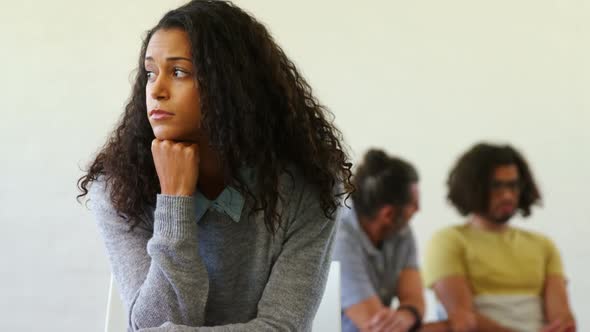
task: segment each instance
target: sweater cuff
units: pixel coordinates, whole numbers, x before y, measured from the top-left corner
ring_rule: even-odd
[[[165,237],[180,238],[185,238],[190,236],[196,229],[196,220],[194,202],[194,197],[188,196],[174,196],[157,194],[156,208],[154,214],[154,234],[160,235]]]

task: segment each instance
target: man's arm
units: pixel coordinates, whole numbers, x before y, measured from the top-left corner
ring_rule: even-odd
[[[549,275],[546,279],[544,287],[544,305],[546,321],[549,323],[555,323],[559,325],[558,331],[564,331],[571,332],[576,331],[576,327],[575,320],[569,306],[569,303],[566,288],[566,284],[564,278],[559,275]]]
[[[406,268],[401,271],[398,281],[396,292],[401,306],[411,306],[417,309],[421,318],[424,316],[424,301],[422,280],[418,269],[410,268]]]
[[[407,332],[416,322],[414,315],[409,310],[395,310],[383,305],[377,295],[351,306],[345,310],[345,313],[360,331],[365,332],[383,331],[398,332]]]
[[[349,307],[344,312],[356,326],[363,330],[369,331],[387,328],[393,331],[405,331],[415,323],[415,319],[412,313],[408,310],[393,310],[383,304],[377,296],[373,296],[365,300]],[[409,268],[401,271],[397,284],[397,291],[400,307],[407,306],[413,307],[418,311],[421,320],[424,312],[424,302],[422,284],[420,274],[417,269]]]
[[[385,307],[377,296],[373,296],[363,301],[353,305],[349,306],[345,311],[346,316],[353,322],[355,326],[359,327],[366,326],[377,313]]]
[[[475,331],[484,332],[510,332],[508,328],[502,326],[496,322],[480,314],[474,309],[472,299],[472,294],[465,277],[459,276],[452,276],[436,281],[433,288],[438,299],[441,301],[447,312],[452,331],[457,332]]]

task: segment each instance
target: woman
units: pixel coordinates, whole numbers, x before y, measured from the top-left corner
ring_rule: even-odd
[[[309,86],[262,25],[232,3],[217,1],[193,1],[169,12],[147,34],[140,55],[139,67],[131,98],[117,128],[79,182],[82,197],[87,195],[105,242],[113,273],[128,313],[128,331],[290,331],[309,330],[323,292],[330,260],[335,225],[333,218],[340,196],[350,193],[350,164],[341,144],[341,134],[326,117],[330,114],[314,97]]]

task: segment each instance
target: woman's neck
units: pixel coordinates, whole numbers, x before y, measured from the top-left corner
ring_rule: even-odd
[[[199,144],[199,176],[197,186],[200,192],[208,199],[212,200],[218,197],[227,185],[229,183],[230,177],[226,167],[222,163],[219,154],[211,149],[208,144]]]

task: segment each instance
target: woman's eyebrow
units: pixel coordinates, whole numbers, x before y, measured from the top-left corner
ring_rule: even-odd
[[[176,61],[181,60],[188,61],[192,63],[192,60],[188,58],[177,56],[173,57],[170,57],[166,58],[166,61]],[[154,61],[153,57],[149,56],[144,59],[147,61]]]

